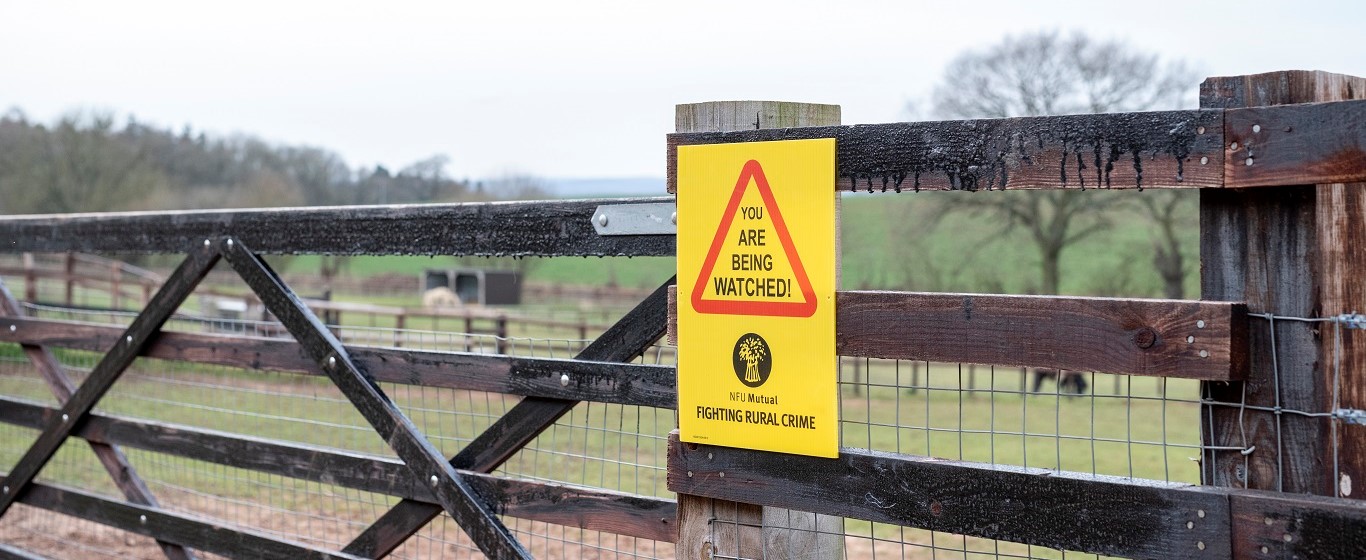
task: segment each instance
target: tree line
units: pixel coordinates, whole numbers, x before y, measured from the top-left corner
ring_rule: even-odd
[[[336,153],[322,148],[272,144],[251,135],[216,137],[187,127],[180,132],[141,123],[131,116],[120,122],[113,114],[93,112],[70,113],[49,124],[32,121],[20,109],[11,109],[0,117],[0,214],[61,213],[105,211],[413,203],[482,200],[491,199],[483,184],[454,179],[447,174],[448,158],[437,154],[392,172],[383,166],[353,169]],[[538,195],[542,189],[535,179],[521,177],[504,180],[498,191],[503,197],[524,197]]]

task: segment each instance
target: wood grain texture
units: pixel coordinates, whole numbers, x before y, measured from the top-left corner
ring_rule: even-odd
[[[832,189],[879,191],[1122,188],[1196,188],[1221,186],[1223,169],[1222,110],[1177,111],[882,124],[678,133],[669,135],[667,145],[668,192],[676,192],[676,147],[684,145],[822,138],[837,139],[837,183]]]
[[[402,462],[386,457],[291,442],[278,441],[165,423],[94,414],[73,434],[97,445],[118,445],[244,469],[435,504],[429,481],[414,479]],[[670,542],[676,537],[674,501],[616,492],[508,479],[484,474],[461,471],[477,494],[498,514],[573,527]],[[27,427],[39,427],[59,413],[38,403],[0,396],[0,422]]]
[[[841,355],[940,362],[1042,367],[1082,371],[1203,379],[1238,379],[1244,374],[1246,319],[1242,305],[1191,301],[1074,297],[854,291],[837,293],[837,350]]]
[[[1241,187],[1336,183],[1362,181],[1366,172],[1366,101],[1343,101],[1338,102],[1228,110],[1225,114],[1225,187]]]
[[[1333,559],[1366,558],[1366,503],[1360,501],[1291,494],[1251,491],[1230,492],[1231,521],[1234,558],[1305,559]]]
[[[23,216],[0,218],[0,252],[31,252],[160,253],[232,234],[260,252],[274,254],[337,254],[527,256],[673,256],[675,244],[673,235],[598,236],[590,220],[599,204],[671,202],[667,197],[578,201],[549,201],[243,210],[151,212]]]
[[[1357,480],[1366,474],[1366,434],[1339,427],[1335,444],[1331,419],[1240,409],[1240,404],[1325,413],[1337,406],[1366,406],[1361,372],[1366,365],[1366,341],[1347,334],[1339,345],[1331,324],[1276,321],[1273,335],[1271,322],[1253,319],[1249,333],[1249,375],[1244,383],[1209,383],[1203,390],[1213,404],[1202,410],[1202,441],[1208,446],[1236,449],[1207,450],[1202,461],[1207,484],[1334,496],[1341,488],[1333,470]],[[1364,185],[1293,185],[1201,192],[1202,299],[1246,301],[1249,311],[1295,317],[1326,317],[1357,310],[1365,293],[1358,280],[1366,270],[1366,228],[1360,221]],[[1300,103],[1338,101],[1366,97],[1366,80],[1321,72],[1291,71],[1248,76],[1211,78],[1201,85],[1201,107],[1226,109]],[[1258,167],[1260,136],[1295,134],[1266,125],[1254,133],[1247,118],[1237,117],[1226,134],[1253,142],[1254,168]],[[1343,373],[1339,403],[1333,402],[1335,364]],[[1315,106],[1276,107],[1284,114],[1317,110]],[[1266,117],[1260,108],[1241,115]],[[1294,181],[1309,181],[1315,178],[1301,174]],[[1245,456],[1236,450],[1256,448]]]
[[[375,380],[403,384],[630,405],[672,408],[676,405],[675,368],[668,366],[580,360],[532,358],[501,355],[359,347],[351,347],[351,355]],[[143,350],[143,357],[309,375],[322,375],[296,341],[225,335],[165,332]],[[113,345],[123,331],[120,327],[53,320],[0,317],[0,341],[101,352]],[[561,383],[562,374],[571,377],[568,386]],[[7,325],[16,326],[11,333]]]
[[[157,507],[160,504],[119,447],[97,442],[89,442],[90,448],[126,499],[135,504]],[[44,346],[29,343],[21,345],[23,352],[47,385],[59,403],[65,404],[76,391],[77,386],[66,373],[58,359]],[[10,319],[23,316],[23,310],[2,280],[0,280],[0,319]],[[158,545],[169,560],[190,560],[196,557],[182,546],[158,540]]]
[[[454,468],[478,472],[490,472],[514,455],[576,406],[580,401],[540,397],[526,397],[477,437],[450,461]],[[667,316],[665,305],[667,291],[676,281],[671,277],[577,355],[575,359],[628,362],[639,356],[663,335]],[[346,552],[374,558],[386,556],[432,520],[441,510],[429,504],[405,499],[390,509],[347,545]]]
[[[1225,495],[1185,485],[899,455],[845,448],[837,460],[679,443],[675,436],[669,446],[669,488],[675,492],[763,505],[780,506],[876,522],[1109,555],[1143,558],[1230,557],[1230,544],[1228,499]]]
[[[249,529],[232,527],[161,509],[115,501],[76,489],[44,484],[33,484],[20,500],[27,505],[69,515],[134,533],[159,539],[211,553],[232,557],[287,560],[306,559],[359,560],[361,558],[278,539]]]
[[[219,259],[219,253],[212,246],[194,244],[186,257],[152,298],[143,312],[136,316],[125,330],[125,336],[108,351],[94,367],[84,381],[62,405],[62,415],[46,425],[34,442],[10,471],[8,479],[10,491],[0,495],[0,516],[4,515],[17,497],[22,497],[28,486],[65,441],[72,429],[76,427],[113,385],[151,339],[160,333],[160,329]]]

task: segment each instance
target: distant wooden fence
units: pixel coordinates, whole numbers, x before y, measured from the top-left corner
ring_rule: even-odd
[[[1098,554],[1150,558],[1366,558],[1366,509],[1346,481],[1366,475],[1366,341],[1352,333],[1323,337],[1324,325],[1362,326],[1351,314],[1365,299],[1366,109],[1366,81],[1309,71],[1207,80],[1199,110],[879,125],[797,127],[829,114],[828,106],[720,103],[679,106],[680,133],[669,136],[669,185],[673,184],[676,145],[832,137],[838,140],[838,189],[879,191],[1098,188],[1201,188],[1203,301],[844,291],[837,294],[837,349],[844,356],[1073,369],[1201,380],[1203,487],[846,448],[833,460],[670,442],[667,477],[676,501],[488,474],[582,401],[676,408],[674,367],[629,363],[668,331],[670,280],[571,360],[344,346],[258,255],[268,253],[572,256],[671,256],[676,249],[672,234],[599,235],[592,226],[598,205],[670,202],[655,199],[0,218],[0,252],[180,252],[189,255],[129,327],[103,327],[21,317],[10,300],[0,321],[0,342],[21,344],[63,403],[57,408],[6,402],[0,420],[41,429],[41,434],[4,480],[0,515],[17,501],[78,516],[161,540],[168,558],[189,558],[195,549],[231,556],[369,558],[387,555],[444,510],[490,558],[527,558],[530,554],[498,516],[521,517],[673,542],[680,558],[841,555],[840,519],[854,519]],[[329,377],[390,447],[398,460],[383,460],[280,442],[110,418],[90,411],[138,355]],[[302,544],[163,509],[118,456],[121,445],[397,496],[403,499],[340,551]],[[523,399],[454,457],[443,457],[376,385],[376,380],[521,395]],[[297,341],[161,332],[161,326],[214,263],[225,259]],[[70,435],[88,440],[124,493],[125,501],[33,480]],[[79,388],[50,363],[48,347],[108,351]],[[774,532],[766,509],[811,522]]]

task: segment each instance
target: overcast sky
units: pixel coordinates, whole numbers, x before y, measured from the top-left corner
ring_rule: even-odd
[[[274,142],[320,146],[337,151],[353,166],[381,164],[395,168],[435,154],[449,155],[453,177],[487,178],[518,172],[554,178],[663,176],[665,134],[673,129],[673,106],[678,103],[734,99],[770,99],[841,104],[845,124],[907,120],[906,101],[926,97],[953,55],[996,42],[1005,35],[1044,29],[1078,30],[1195,63],[1204,75],[1234,75],[1284,69],[1319,69],[1366,76],[1366,1],[1020,1],[1016,2],[696,1],[418,2],[378,1],[89,2],[0,0],[0,111],[17,106],[34,119],[48,121],[76,109],[101,109],[178,129],[188,124],[215,134],[250,133]]]

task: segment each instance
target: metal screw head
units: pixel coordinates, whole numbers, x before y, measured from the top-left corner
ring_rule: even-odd
[[[605,214],[599,214],[597,217],[598,224],[601,226],[606,226],[608,223],[608,216]]]
[[[563,386],[567,386],[569,383],[570,379],[568,375],[563,373],[560,379],[560,384]]]
[[[16,332],[17,330],[17,326],[12,324],[9,327],[10,332]]]
[[[1268,526],[1272,525],[1273,523],[1273,519],[1269,517],[1265,517],[1264,520],[1264,524]]]
[[[139,521],[140,523],[145,525],[147,522],[147,518],[144,514],[139,516]]]
[[[1197,516],[1200,518],[1204,518],[1206,515],[1205,511],[1202,509],[1198,510],[1197,511]]]
[[[1205,132],[1205,127],[1201,126],[1196,129],[1197,134],[1204,134]]]
[[[226,241],[226,245],[230,248],[234,246],[234,242],[231,238]]]
[[[1259,125],[1254,125],[1251,130],[1255,133],[1259,133],[1261,129],[1260,125],[1258,124]]]
[[[1203,155],[1200,159],[1200,163],[1203,165],[1208,164],[1209,158],[1204,156]]]
[[[1192,343],[1195,341],[1195,337],[1193,336],[1188,336],[1186,340],[1188,343]]]
[[[1245,165],[1247,166],[1252,166],[1254,163],[1254,159],[1250,157],[1245,159]]]
[[[1199,354],[1201,358],[1206,358],[1209,356],[1209,352],[1206,350],[1200,350]]]
[[[10,487],[6,485],[4,486],[3,487],[3,494],[7,494],[6,495],[10,493]]]
[[[130,334],[125,337],[125,341],[130,344],[133,342],[133,338]]]
[[[1198,320],[1197,323],[1197,328],[1201,328],[1201,329],[1205,328],[1206,324],[1204,320]]]
[[[430,482],[432,486],[434,486],[438,485],[439,481],[439,480],[438,476],[434,475],[433,474],[430,478]]]
[[[1286,534],[1283,534],[1283,540],[1288,543],[1292,541],[1293,539],[1292,535],[1288,533],[1284,533]]]
[[[694,476],[694,475],[693,471],[687,471],[687,476],[690,477],[690,478]],[[8,487],[6,487],[5,492],[8,493]]]
[[[709,452],[707,455],[708,460],[712,460],[713,458],[713,453]]]
[[[1262,546],[1260,549],[1261,553],[1265,554],[1269,553],[1269,548],[1266,546]]]
[[[1188,521],[1186,525],[1188,529],[1193,529],[1194,524],[1192,521]]]
[[[69,415],[64,413],[61,417],[62,421],[65,422],[69,421]]]
[[[337,361],[335,356],[330,356],[328,359],[328,365],[331,366],[336,366]]]
[[[1238,142],[1232,142],[1230,146],[1230,150],[1235,151],[1237,150],[1239,146]]]
[[[678,215],[676,211],[672,213],[671,218],[671,223],[675,224],[676,226],[677,222],[677,219]]]
[[[1204,542],[1202,541],[1198,541],[1197,544],[1197,548],[1203,551],[1206,547]]]
[[[725,477],[725,473],[723,472],[719,472],[718,474],[720,478],[724,478]]]
[[[204,246],[207,247],[211,246],[211,240],[209,239],[205,239],[203,243]]]

